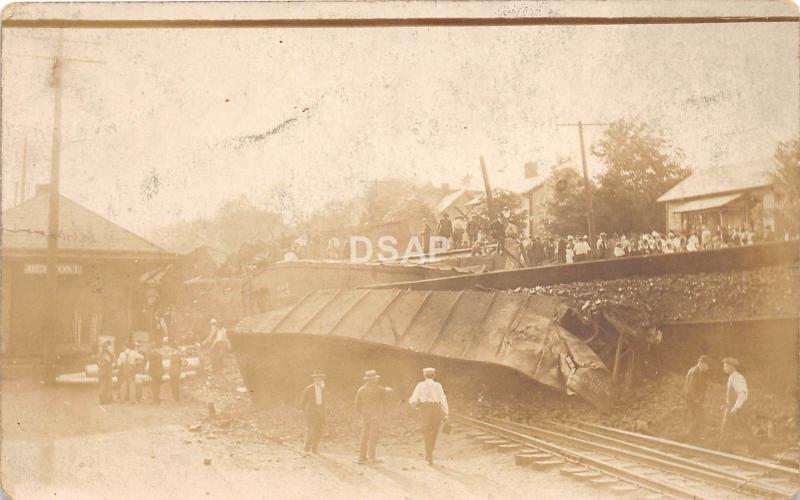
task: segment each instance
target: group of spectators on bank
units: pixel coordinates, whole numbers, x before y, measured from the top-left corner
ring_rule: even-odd
[[[424,221],[421,237],[426,242],[434,235],[447,240],[446,250],[454,250],[470,248],[474,256],[501,250],[512,242],[520,245],[523,264],[527,266],[536,266],[544,264],[567,263],[623,257],[698,251],[748,245],[780,239],[769,224],[760,231],[746,227],[718,226],[713,229],[707,226],[691,226],[685,232],[672,231],[662,234],[657,231],[609,235],[602,231],[596,241],[591,242],[588,235],[569,235],[527,236],[512,220],[510,211],[507,207],[502,209],[496,219],[491,221],[485,215],[473,214],[469,218],[461,214],[453,220],[446,213],[441,216],[434,231],[428,221]],[[781,239],[788,239],[789,235],[782,235]],[[500,248],[494,249],[496,243]]]
[[[692,228],[685,232],[670,231],[665,234],[654,231],[647,233],[614,234],[610,237],[603,231],[593,245],[589,240],[588,235],[563,237],[559,236],[525,238],[521,241],[530,265],[539,265],[543,263],[567,263],[623,257],[698,251],[748,245],[776,240],[776,235],[769,224],[763,232],[755,232],[748,228],[726,228],[718,227],[713,231],[706,226],[698,228]]]
[[[431,236],[436,236],[445,241],[445,250],[472,249],[475,254],[485,253],[488,245],[498,243],[502,246],[505,240],[509,238],[516,240],[522,235],[517,225],[512,221],[511,212],[508,207],[504,207],[493,221],[484,214],[474,213],[468,217],[462,214],[451,220],[449,214],[445,213],[441,216],[436,224],[435,232],[429,220],[423,221],[423,229],[420,234],[426,254],[430,252],[429,243]]]

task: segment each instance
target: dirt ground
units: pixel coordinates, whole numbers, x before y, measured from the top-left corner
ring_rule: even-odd
[[[437,465],[429,468],[421,459],[422,444],[413,412],[398,397],[387,410],[387,421],[378,452],[385,462],[374,465],[355,464],[359,424],[352,411],[352,399],[335,394],[319,457],[304,457],[301,451],[303,426],[300,411],[291,403],[255,406],[243,388],[232,359],[224,377],[209,375],[187,382],[188,398],[180,402],[98,405],[96,390],[90,387],[47,387],[32,378],[2,381],[2,487],[7,496],[18,499],[57,498],[297,498],[385,498],[389,499],[484,498],[611,498],[608,493],[560,476],[557,471],[538,472],[513,465],[513,456],[485,450],[461,434],[442,435],[437,451]],[[207,403],[214,402],[217,417],[209,419]]]

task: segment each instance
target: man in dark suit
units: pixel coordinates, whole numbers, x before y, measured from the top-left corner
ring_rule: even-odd
[[[708,373],[710,369],[711,361],[710,357],[706,355],[701,355],[696,365],[690,368],[687,373],[684,386],[684,396],[687,407],[689,419],[689,429],[686,437],[691,440],[695,440],[701,436],[704,430],[705,424],[704,404],[708,382]]]
[[[163,357],[160,346],[152,346],[147,354],[147,372],[150,377],[150,385],[153,404],[160,404],[160,392],[163,375]]]
[[[379,435],[380,423],[382,419],[387,396],[392,392],[392,388],[384,387],[378,383],[380,377],[375,370],[367,370],[363,378],[366,383],[358,389],[356,400],[356,408],[362,420],[362,431],[359,457],[358,462],[360,464],[381,462],[376,457],[376,448]]]
[[[113,375],[114,357],[111,346],[111,342],[105,341],[102,345],[97,359],[97,363],[99,372],[98,376],[99,384],[99,400],[100,404],[107,404],[112,402],[111,390],[113,382]]]
[[[320,371],[313,371],[312,376],[313,383],[304,388],[302,397],[301,406],[306,418],[306,431],[304,452],[318,454],[318,446],[321,438],[325,415],[325,374]]]

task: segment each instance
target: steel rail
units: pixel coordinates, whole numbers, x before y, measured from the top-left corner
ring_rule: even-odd
[[[791,484],[765,485],[769,489],[774,490],[774,494],[790,497],[800,489],[800,482],[796,473],[788,477],[784,476],[776,477],[734,461],[715,460],[713,464],[737,468],[735,472],[724,470],[711,464],[697,461],[701,457],[697,455],[686,457],[688,452],[680,451],[672,453],[643,445],[621,438],[589,431],[570,425],[559,422],[543,421],[544,425],[563,429],[573,434],[579,434],[592,441],[604,442],[613,446],[619,446],[634,451],[638,451],[667,459],[700,470],[727,475],[731,478],[747,484],[764,485],[760,480],[771,478],[781,480],[789,480]],[[754,474],[754,477],[748,477],[744,474]],[[739,489],[747,489],[746,486]]]
[[[677,443],[672,453],[659,448],[640,443],[636,440],[628,439],[624,435],[611,432],[605,433],[583,429],[577,426],[558,422],[544,420],[541,424],[568,430],[573,433],[582,434],[589,438],[612,443],[675,459],[691,465],[730,475],[730,472],[714,467],[708,463],[698,462],[697,458],[703,458],[705,454],[715,458],[711,461],[715,464],[739,468],[744,472],[777,478],[778,475],[769,476],[770,474],[781,473],[780,478],[792,480],[800,488],[800,483],[797,471],[792,469],[779,466],[773,469],[771,464],[734,455],[696,447],[690,445],[682,446],[682,443]],[[636,436],[649,437],[635,433],[630,433]],[[617,429],[607,428],[613,432]]]
[[[596,470],[604,474],[672,498],[679,498],[698,499],[697,493],[683,487],[656,479],[647,475],[635,472],[593,457],[581,452],[566,448],[557,444],[480,420],[464,416],[450,414],[453,420],[478,429],[503,437],[508,440],[539,449],[572,463]]]
[[[593,437],[582,438],[539,427],[516,423],[501,419],[489,418],[489,421],[498,425],[514,428],[519,431],[536,433],[541,437],[557,440],[569,445],[579,446],[587,448],[591,451],[597,451],[642,464],[647,464],[669,472],[716,485],[720,485],[735,491],[744,491],[760,495],[784,497],[793,495],[794,491],[763,484],[750,478],[738,476],[711,468],[695,462],[662,452],[658,452],[626,443],[622,446],[617,442],[612,444],[603,444]]]
[[[719,463],[727,465],[734,465],[756,469],[763,472],[778,475],[796,481],[800,478],[800,470],[764,461],[695,446],[670,440],[591,423],[576,421],[568,421],[573,426],[586,428],[598,433],[602,433],[608,436],[619,438],[653,447],[658,447],[676,453],[692,454]]]

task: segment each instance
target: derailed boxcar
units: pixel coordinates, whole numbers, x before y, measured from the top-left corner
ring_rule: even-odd
[[[316,350],[315,341],[331,346],[334,339],[341,345],[373,356],[379,346],[390,348],[407,359],[417,356],[423,359],[433,356],[443,360],[495,364],[510,368],[541,384],[580,396],[599,408],[608,409],[616,399],[609,370],[590,348],[556,322],[560,310],[565,307],[564,300],[557,297],[474,291],[433,292],[394,290],[333,289],[313,291],[291,307],[244,318],[231,332],[234,349],[241,360],[249,356],[244,374],[246,379],[259,377],[259,362],[250,355],[261,347],[270,354],[270,364],[279,363],[283,357],[279,349]],[[291,344],[291,338],[304,341]]]

